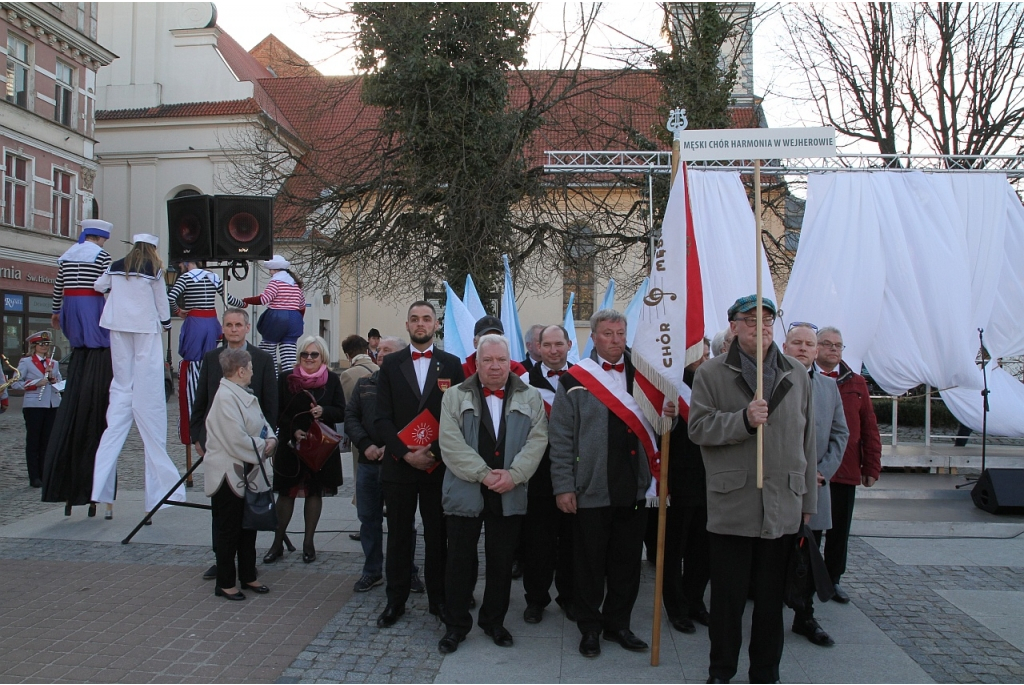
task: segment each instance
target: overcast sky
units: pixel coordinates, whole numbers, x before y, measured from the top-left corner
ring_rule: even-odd
[[[349,27],[339,23],[327,24],[306,18],[297,2],[274,2],[247,0],[221,0],[216,3],[218,11],[218,24],[248,50],[271,33],[317,67],[322,73],[330,75],[354,73],[352,50],[339,50],[338,41],[328,39],[327,32],[347,32]],[[640,46],[665,46],[660,33],[663,17],[660,6],[655,2],[603,2],[596,29],[592,34],[584,66],[591,68],[617,66]],[[557,68],[563,47],[557,39],[565,21],[570,25],[580,11],[580,3],[541,2],[528,50],[528,67],[533,68]],[[761,96],[780,88],[783,75],[773,71],[773,63],[777,62],[775,41],[782,23],[775,17],[762,24],[755,33],[755,92]],[[764,103],[769,126],[820,125],[813,122],[801,122],[795,108],[782,99],[769,94]]]

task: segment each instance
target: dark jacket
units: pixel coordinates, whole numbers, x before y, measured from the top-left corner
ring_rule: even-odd
[[[278,421],[279,448],[274,461],[274,491],[287,494],[290,489],[304,481],[310,486],[314,494],[333,495],[343,482],[340,449],[336,449],[318,473],[312,473],[290,446],[296,430],[307,431],[314,420],[309,412],[314,403],[305,392],[292,393],[288,386],[290,371],[281,376],[279,382],[280,410]],[[317,404],[323,407],[323,413],[319,420],[330,426],[344,421],[345,411],[344,396],[338,374],[328,371],[325,386],[309,390]]]
[[[680,420],[672,431],[669,450],[668,485],[671,498],[671,506],[681,506],[706,508],[707,501],[706,486],[706,472],[700,447],[690,440],[686,421]],[[684,381],[688,387],[692,387],[693,379],[693,371],[684,370]]]
[[[205,421],[210,406],[219,388],[223,375],[218,356],[226,347],[217,347],[204,355],[189,419],[189,428],[192,441],[206,449],[206,434]],[[274,362],[268,353],[247,342],[246,349],[252,357],[253,374],[249,387],[257,398],[264,416],[270,425],[276,427],[278,414],[278,388]]]
[[[879,431],[868,388],[864,377],[854,372],[841,360],[839,367],[839,376],[837,382],[844,409],[849,435],[848,441],[840,467],[830,481],[850,485],[860,485],[862,476],[879,477],[881,468],[881,444]]]
[[[405,462],[403,457],[409,450],[397,434],[426,408],[439,421],[443,392],[465,380],[461,365],[458,358],[435,347],[424,386],[424,391],[421,395],[412,360],[410,348],[406,348],[386,356],[378,374],[375,425],[386,446],[381,475],[383,481],[413,483],[425,480],[441,485],[445,469],[441,463],[430,473],[417,469]],[[440,463],[441,452],[436,440],[430,447]]]
[[[371,446],[383,446],[384,442],[375,424],[376,413],[377,383],[379,370],[366,377],[358,379],[350,396],[347,400],[345,419],[345,430],[350,440],[356,447],[358,451],[358,463],[365,464],[380,465],[382,461],[371,461],[364,456],[365,450]]]
[[[547,447],[534,475],[530,480],[528,490],[528,497],[554,497],[551,479],[550,448]],[[531,367],[529,373],[529,383],[532,387],[556,393],[559,377],[555,376],[550,379],[544,375],[542,362],[536,362]],[[567,364],[571,368],[573,364]]]

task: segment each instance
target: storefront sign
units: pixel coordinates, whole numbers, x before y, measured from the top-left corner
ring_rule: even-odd
[[[57,275],[57,267],[7,260],[0,260],[0,288],[43,294],[51,294]]]

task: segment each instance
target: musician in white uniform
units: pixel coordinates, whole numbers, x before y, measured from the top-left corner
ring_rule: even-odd
[[[132,247],[125,259],[114,261],[93,287],[100,292],[109,292],[99,324],[110,331],[113,374],[107,418],[107,426],[96,454],[92,498],[96,502],[113,503],[117,460],[133,420],[137,426],[145,447],[145,507],[150,512],[181,477],[166,451],[167,415],[163,384],[163,367],[161,331],[170,328],[170,310],[163,278],[163,266],[157,252],[158,237],[148,234],[135,234]],[[175,491],[171,500],[185,501],[184,486]]]

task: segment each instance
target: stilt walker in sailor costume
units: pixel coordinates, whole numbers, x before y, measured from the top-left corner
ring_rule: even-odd
[[[163,383],[153,381],[163,378],[163,354],[160,331],[170,328],[170,310],[163,278],[163,268],[156,250],[158,237],[147,234],[135,234],[133,247],[125,258],[114,262],[93,286],[97,291],[109,293],[99,324],[110,331],[113,378],[107,415],[107,426],[97,451],[92,494],[93,502],[113,503],[117,460],[133,420],[137,426],[145,447],[145,505],[147,512],[153,511],[165,494],[173,488],[181,476],[166,452],[167,417]],[[175,501],[185,501],[185,487],[179,486],[170,498]]]
[[[111,257],[103,248],[113,226],[105,221],[89,219],[81,221],[82,229],[77,244],[68,249],[58,260],[58,274],[54,286],[51,321],[54,328],[63,330],[72,349],[67,375],[68,379],[47,448],[44,462],[42,500],[49,502],[65,502],[65,515],[70,515],[72,506],[89,505],[88,516],[95,516],[95,504],[90,504],[96,451],[106,426],[106,414],[112,377],[109,332],[99,325],[104,305],[104,296],[92,287],[110,265]]]
[[[257,322],[257,330],[262,337],[259,347],[270,354],[277,362],[278,375],[294,369],[297,360],[296,343],[303,334],[303,317],[306,305],[301,282],[290,269],[290,263],[280,255],[274,255],[273,260],[263,261],[263,266],[270,271],[271,278],[261,295],[243,298],[243,303],[255,305],[261,304],[267,307]]]
[[[204,355],[216,347],[222,334],[222,326],[217,317],[216,305],[217,295],[224,295],[224,282],[215,274],[201,268],[194,262],[181,262],[181,272],[168,294],[171,312],[184,319],[180,332],[178,353],[182,359],[179,365],[179,437],[183,445],[192,445],[189,427],[192,406]],[[226,299],[228,307],[243,308],[244,302],[228,293]]]

